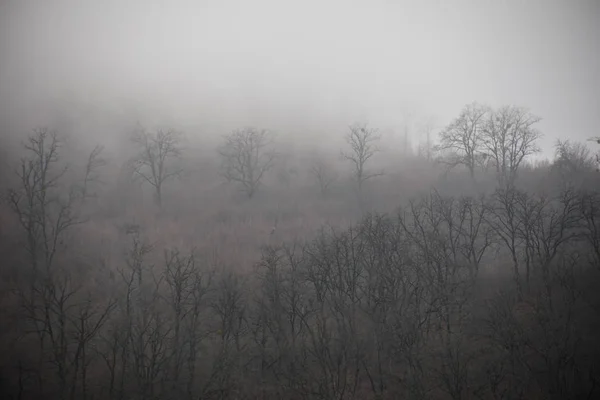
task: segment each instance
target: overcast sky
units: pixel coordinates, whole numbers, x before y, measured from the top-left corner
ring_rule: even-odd
[[[404,113],[411,110],[420,115],[434,114],[442,125],[458,113],[463,105],[476,100],[490,105],[511,104],[526,106],[544,119],[540,125],[550,143],[557,137],[585,139],[600,133],[600,0],[465,0],[361,1],[299,0],[295,1],[161,0],[0,0],[0,100],[4,116],[38,122],[39,111],[68,101],[118,110],[134,107],[188,123],[222,123],[226,126],[257,124],[282,128],[294,126],[299,131],[365,119],[382,127],[402,125]]]

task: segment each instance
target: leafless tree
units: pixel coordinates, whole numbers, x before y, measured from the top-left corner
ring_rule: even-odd
[[[181,369],[183,362],[182,326],[189,311],[188,307],[193,293],[193,280],[195,276],[194,254],[187,256],[181,255],[177,249],[169,251],[165,251],[165,278],[168,288],[168,303],[172,310],[173,314],[173,331],[171,364],[172,375],[171,379],[173,394],[181,384],[180,379]]]
[[[312,165],[310,171],[316,180],[319,186],[320,192],[322,196],[326,196],[328,194],[330,187],[337,179],[337,175],[330,164],[325,161],[322,157],[317,156],[314,160]]]
[[[78,310],[68,319],[73,328],[73,334],[75,342],[75,348],[71,363],[72,373],[72,378],[70,393],[70,399],[80,398],[84,400],[88,398],[88,373],[91,356],[92,351],[101,331],[109,320],[116,305],[115,299],[109,298],[104,305],[103,302],[89,296],[77,308]],[[80,387],[78,392],[78,382]]]
[[[104,310],[95,309],[89,298],[81,304],[82,289],[78,279],[84,279],[80,274],[73,278],[73,273],[64,267],[69,260],[66,254],[69,230],[74,226],[83,222],[79,207],[85,198],[85,192],[76,183],[70,184],[66,181],[67,165],[62,163],[60,151],[62,143],[56,133],[46,128],[36,129],[24,145],[27,154],[21,161],[20,167],[17,171],[18,186],[8,191],[9,204],[19,221],[25,235],[25,244],[30,268],[26,269],[24,284],[19,283],[17,289],[22,308],[27,333],[34,333],[39,343],[38,388],[40,396],[44,394],[44,364],[47,360],[55,366],[56,392],[59,398],[74,398],[76,394],[86,397],[86,391],[89,344],[106,320],[112,308],[111,302]],[[100,164],[94,163],[99,151],[95,148],[90,157],[84,180],[84,187],[89,183]]]
[[[198,351],[199,345],[206,335],[202,330],[202,314],[206,311],[208,304],[205,298],[210,287],[212,275],[210,271],[201,270],[198,264],[194,252],[184,255],[177,249],[165,251],[165,280],[167,284],[167,302],[172,311],[173,334],[170,342],[171,356],[169,357],[172,377],[172,383],[171,394],[180,397],[186,394],[190,399],[194,397]],[[187,366],[187,381],[182,386],[181,377],[184,366]]]
[[[347,160],[351,162],[353,170],[352,174],[358,186],[359,193],[362,191],[363,183],[367,180],[384,174],[383,171],[375,172],[369,172],[367,169],[367,163],[376,153],[380,151],[376,144],[380,139],[377,129],[368,127],[366,123],[355,123],[349,127],[349,131],[345,138],[347,143],[350,147],[350,151],[346,152],[342,152],[342,156]]]
[[[261,184],[263,176],[273,167],[276,154],[272,147],[272,137],[270,132],[266,130],[260,130],[249,127],[236,130],[224,138],[225,142],[218,151],[222,159],[222,172],[224,177],[231,182],[236,182],[242,185],[243,189],[249,198],[253,197],[257,190]]]
[[[362,305],[368,325],[367,346],[362,365],[367,379],[375,398],[383,398],[392,393],[404,393],[415,398],[425,397],[426,388],[423,379],[423,365],[425,330],[430,315],[427,309],[426,283],[410,260],[413,254],[400,220],[384,216],[373,215],[364,219],[360,226],[361,236],[366,246],[361,250],[361,258],[366,270],[365,300]],[[398,382],[398,372],[401,369],[408,371],[402,382]]]
[[[420,131],[421,135],[425,137],[425,141],[420,143],[419,149],[419,153],[427,159],[428,162],[432,160],[434,148],[432,136],[435,128],[435,120],[433,116],[429,116],[423,120],[420,127]]]
[[[413,122],[415,114],[413,110],[404,110],[403,115],[403,124],[402,128],[403,134],[403,144],[402,149],[404,157],[412,154],[412,146],[411,133],[413,126]]]
[[[583,240],[588,246],[589,261],[590,265],[600,270],[600,194],[597,192],[592,192],[588,193],[582,193],[579,198],[580,205],[579,206],[581,217],[581,225],[582,229],[581,236]]]
[[[467,344],[473,340],[467,336],[466,328],[469,317],[469,306],[471,289],[477,278],[478,265],[491,243],[490,233],[485,220],[488,210],[485,201],[467,198],[457,199],[441,196],[435,192],[418,202],[411,202],[400,216],[399,222],[405,232],[410,244],[410,256],[419,266],[417,271],[421,281],[426,286],[425,294],[430,306],[429,310],[431,323],[428,328],[431,351],[431,355],[436,362],[431,367],[445,390],[452,398],[462,398],[468,389],[469,373],[470,365],[473,361],[473,355]]]
[[[250,324],[250,333],[256,348],[257,371],[261,381],[261,391],[263,396],[277,396],[286,398],[309,392],[305,380],[309,366],[303,350],[306,338],[306,331],[302,321],[311,313],[306,297],[307,288],[301,272],[302,248],[294,244],[290,246],[276,247],[270,246],[264,247],[261,259],[258,265],[259,289],[255,297],[255,305]]]
[[[124,301],[125,321],[125,346],[122,350],[125,363],[122,367],[123,378],[132,377],[134,381],[126,383],[132,384],[138,394],[144,398],[162,397],[166,389],[164,384],[170,375],[168,369],[171,353],[168,344],[172,334],[173,328],[169,322],[168,316],[163,310],[160,290],[163,277],[154,273],[154,266],[148,259],[154,247],[145,240],[139,233],[134,233],[130,247],[127,252],[125,267],[118,269],[123,280],[125,291]]]
[[[558,173],[564,185],[573,187],[580,186],[584,181],[586,174],[595,171],[596,167],[596,160],[590,149],[582,143],[578,142],[573,142],[569,140],[558,140],[555,144],[555,159],[552,165],[553,170]]]
[[[361,324],[361,303],[365,298],[364,284],[366,279],[364,265],[361,261],[361,252],[364,248],[359,229],[352,229],[345,232],[323,232],[307,250],[307,282],[314,296],[313,311],[303,322],[307,333],[307,354],[318,369],[310,371],[313,384],[313,391],[326,398],[340,398],[357,395],[367,337],[363,333],[367,328]]]
[[[187,374],[186,393],[189,400],[193,399],[198,389],[197,369],[199,362],[203,360],[200,356],[200,351],[202,343],[209,334],[206,326],[207,312],[209,306],[207,297],[211,290],[214,270],[204,270],[196,268],[191,282],[190,293],[188,299],[186,317],[183,324],[184,328],[185,338],[183,342],[187,351],[187,356],[185,362],[187,366]]]
[[[518,307],[519,302],[511,291],[500,291],[487,305],[486,314],[484,318],[484,335],[490,339],[489,348],[499,350],[495,354],[496,368],[487,368],[489,389],[493,397],[497,399],[505,399],[522,398],[531,381],[527,368],[524,364],[525,352],[521,342],[526,333],[521,318],[531,318],[529,307],[525,306]]]
[[[118,289],[118,300],[115,318],[110,321],[110,330],[102,335],[104,346],[99,347],[98,352],[104,360],[109,372],[109,394],[113,397],[119,399],[127,398],[129,391],[133,388],[146,392],[150,391],[150,382],[144,376],[145,349],[143,347],[148,341],[152,321],[149,317],[150,309],[150,302],[155,298],[156,292],[148,289],[148,276],[151,272],[149,268],[147,259],[155,247],[150,244],[141,236],[141,232],[137,229],[133,229],[126,234],[130,243],[125,253],[125,261],[123,266],[118,266],[116,270],[121,279],[115,283]],[[136,379],[131,381],[130,376]]]
[[[513,271],[513,276],[519,295],[522,295],[521,278],[521,251],[523,244],[523,236],[520,234],[523,227],[524,220],[520,218],[518,205],[519,203],[519,198],[523,196],[523,193],[511,187],[505,189],[500,188],[495,193],[492,200],[492,207],[488,222],[493,229],[500,240],[506,247],[510,253]]]
[[[224,273],[217,283],[215,295],[210,304],[215,316],[217,325],[216,334],[215,358],[211,370],[210,377],[202,389],[204,395],[214,395],[220,398],[227,398],[239,391],[239,383],[245,379],[245,372],[241,367],[241,362],[247,346],[243,340],[247,331],[247,304],[244,283],[240,277],[233,273]]]
[[[153,187],[155,200],[158,206],[162,207],[164,183],[181,175],[182,169],[173,163],[175,161],[180,158],[182,154],[181,143],[181,134],[173,129],[158,129],[154,132],[148,132],[143,126],[138,126],[133,133],[132,141],[138,147],[138,152],[131,161],[131,167],[135,177],[142,179]]]
[[[597,169],[595,170],[599,171],[600,169],[600,151],[596,151],[595,154],[595,158]],[[589,138],[588,141],[594,142],[598,144],[600,144],[600,137],[591,137],[593,138]]]
[[[471,178],[475,180],[475,171],[480,159],[483,142],[483,136],[486,119],[490,112],[489,107],[477,103],[473,103],[465,106],[458,117],[447,126],[440,134],[440,144],[435,147],[437,151],[449,152],[449,155],[443,156],[439,159],[450,168],[460,165],[464,165],[469,171]]]
[[[573,142],[569,140],[562,140],[558,139],[555,144],[555,158],[554,165],[559,168],[565,169],[569,172],[582,172],[593,167],[594,160],[590,149],[582,143],[578,142]]]
[[[287,188],[293,187],[293,182],[297,179],[298,175],[298,168],[294,165],[293,154],[293,149],[288,149],[284,154],[280,153],[277,162],[274,167],[277,179],[280,184]]]
[[[533,126],[542,119],[529,112],[526,108],[514,106],[503,106],[488,114],[483,131],[483,144],[486,155],[492,159],[501,185],[510,185],[514,183],[520,166],[527,157],[540,151],[537,142],[543,135]]]
[[[583,336],[576,311],[581,310],[584,305],[574,277],[579,261],[576,253],[562,255],[556,264],[556,268],[549,275],[549,289],[533,293],[524,298],[514,295],[508,290],[497,295],[489,302],[485,319],[489,348],[500,350],[500,356],[504,365],[503,371],[491,389],[498,396],[503,392],[502,398],[521,398],[529,391],[535,390],[542,393],[545,398],[592,398],[596,389],[596,379],[591,371],[593,365],[584,357],[578,357],[585,347],[591,345]]]
[[[78,197],[75,188],[66,186],[63,178],[67,170],[67,165],[60,165],[60,152],[61,143],[56,132],[51,131],[45,128],[35,130],[34,135],[30,136],[24,146],[29,156],[22,160],[17,175],[19,182],[19,187],[10,189],[8,193],[8,201],[13,211],[17,216],[26,235],[26,248],[29,253],[32,268],[35,272],[41,266],[50,269],[65,234],[69,228],[81,222],[76,209]]]
[[[98,145],[97,144],[91,152],[88,157],[85,168],[85,173],[81,189],[82,195],[83,200],[84,200],[93,195],[89,192],[92,185],[101,183],[100,177],[98,173],[99,169],[107,165],[107,161],[102,157],[102,153],[104,149],[102,146]]]
[[[535,209],[535,217],[530,225],[530,245],[533,251],[532,253],[541,273],[541,277],[546,284],[549,280],[551,264],[559,255],[564,246],[579,235],[580,220],[579,205],[579,199],[576,193],[570,189],[566,189],[553,198],[547,198],[544,196],[538,196]]]
[[[27,333],[34,333],[38,339],[40,363],[38,373],[41,379],[51,381],[38,388],[41,393],[53,393],[61,399],[87,398],[88,372],[90,360],[91,346],[114,308],[114,303],[110,298],[105,306],[90,294],[84,295],[81,285],[77,283],[70,272],[54,268],[45,278],[43,284],[35,283],[32,287],[33,296],[22,296],[22,306],[27,321],[32,323]],[[48,379],[50,370],[55,379]],[[47,363],[52,367],[43,367]]]

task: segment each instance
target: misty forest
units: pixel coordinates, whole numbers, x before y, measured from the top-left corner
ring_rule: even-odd
[[[0,73],[8,89],[1,96],[0,148],[0,399],[122,400],[135,399],[591,399],[600,397],[600,131],[559,132],[551,126],[556,117],[545,104],[517,94],[505,97],[457,88],[453,103],[438,112],[422,106],[394,108],[392,100],[384,116],[374,105],[316,109],[287,99],[306,95],[288,88],[283,98],[240,97],[239,103],[261,102],[246,113],[221,111],[203,119],[178,112],[172,91],[150,108],[95,105],[94,90],[84,96],[56,94],[70,79],[47,71],[54,95],[35,100],[36,82]],[[14,4],[0,7],[15,18],[27,15]],[[299,109],[280,116],[278,101]],[[16,47],[17,36],[3,40],[3,51]],[[15,72],[25,59],[0,64]],[[82,63],[71,79],[79,83],[86,63]],[[150,78],[141,86],[153,88]]]

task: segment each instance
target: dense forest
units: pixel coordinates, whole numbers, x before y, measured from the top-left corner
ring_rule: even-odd
[[[224,134],[216,146],[191,132],[168,126],[145,126],[143,121],[122,128],[121,142],[111,148],[98,137],[96,147],[67,127],[33,127],[17,147],[6,142],[2,156],[0,218],[0,397],[4,399],[480,399],[593,399],[600,395],[600,294],[600,181],[597,138],[586,143],[557,141],[552,159],[540,161],[538,117],[520,106],[491,107],[477,103],[466,105],[455,119],[438,131],[423,128],[420,148],[394,148],[376,127],[360,121],[328,136],[339,137],[339,146],[299,146],[281,132],[247,126]]]

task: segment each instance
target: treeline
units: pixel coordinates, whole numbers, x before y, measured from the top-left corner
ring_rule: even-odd
[[[385,398],[593,398],[599,389],[597,332],[599,299],[595,285],[600,271],[600,193],[568,190],[548,197],[507,189],[482,198],[450,198],[434,193],[399,210],[396,215],[372,215],[346,231],[325,228],[320,236],[307,243],[264,248],[262,257],[251,276],[216,270],[192,251],[153,248],[135,229],[125,234],[130,247],[117,271],[82,271],[52,259],[52,248],[41,255],[45,265],[23,271],[14,299],[20,304],[13,328],[18,335],[13,354],[3,368],[4,392],[15,398],[106,398],[110,399],[193,398],[296,398],[300,399]],[[164,260],[157,264],[151,254],[162,250]],[[491,273],[489,265],[507,273]]]
[[[544,192],[525,187],[518,181],[524,162],[498,170],[494,191],[476,196],[452,196],[433,190],[388,214],[369,213],[347,229],[324,226],[315,237],[264,246],[251,272],[223,266],[214,256],[192,247],[162,247],[148,238],[142,225],[122,223],[118,236],[110,239],[123,250],[119,259],[103,263],[76,245],[91,211],[103,161],[99,146],[90,153],[84,168],[73,170],[63,166],[60,139],[49,130],[40,130],[25,143],[27,154],[15,170],[16,184],[9,190],[4,207],[12,214],[14,245],[2,271],[0,391],[8,399],[398,399],[518,399],[533,398],[566,399],[595,398],[600,392],[600,348],[596,340],[600,316],[600,194],[593,156],[584,147],[568,142],[558,142],[555,163],[535,170],[553,183]],[[248,128],[231,133],[219,150],[224,175],[252,197],[276,159],[265,131]],[[133,139],[140,152],[127,163],[133,174],[151,186],[159,209],[163,201],[163,183],[183,173],[180,164],[166,162],[180,158],[181,150],[175,131],[158,131],[151,135],[140,127]],[[363,124],[354,124],[347,135],[350,150],[344,153],[360,195],[365,182],[384,173],[368,166],[377,151],[378,132]],[[320,159],[311,168],[325,196],[333,179]],[[463,123],[454,122],[441,134],[477,132],[462,115]],[[465,149],[441,150],[440,161],[470,158]],[[518,129],[509,121],[501,126],[507,134],[529,132],[529,125]],[[475,180],[488,166],[478,162],[467,175]],[[522,109],[503,109],[506,116],[524,116]],[[480,138],[488,137],[491,128],[484,123]],[[483,150],[471,152],[480,161]]]

